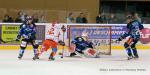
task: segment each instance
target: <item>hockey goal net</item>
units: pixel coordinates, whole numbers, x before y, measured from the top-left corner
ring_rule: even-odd
[[[69,45],[70,46],[72,40],[76,37],[81,36],[83,32],[86,32],[88,35],[89,42],[90,41],[93,43],[94,47],[94,49],[99,51],[101,53],[105,55],[111,55],[111,36],[112,38],[111,31],[111,26],[106,26],[92,25],[68,25],[68,31]]]

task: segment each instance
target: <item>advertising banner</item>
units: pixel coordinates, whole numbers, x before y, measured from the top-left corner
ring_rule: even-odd
[[[13,41],[17,38],[18,33],[20,29],[19,25],[2,25],[2,28],[1,28],[1,36],[4,41],[11,41],[5,44],[7,44],[13,45],[13,44],[20,44],[20,42]],[[45,39],[45,25],[39,25],[36,27],[36,38],[39,41],[40,44],[42,43],[42,40],[44,40]],[[12,42],[11,42],[12,41]]]
[[[15,40],[18,34],[19,29],[20,29],[18,25],[2,25],[2,39],[5,41],[11,41]],[[9,44],[18,44],[20,42],[8,42],[10,43],[6,43]]]
[[[36,38],[39,42],[39,44],[42,44],[42,40],[46,39],[45,38],[45,25],[37,25],[36,30]]]

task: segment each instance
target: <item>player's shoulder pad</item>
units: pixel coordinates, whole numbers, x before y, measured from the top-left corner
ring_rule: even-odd
[[[132,25],[139,25],[140,24],[139,21],[135,20],[133,22],[132,20]]]
[[[27,26],[24,24],[23,23],[21,28],[25,28]]]

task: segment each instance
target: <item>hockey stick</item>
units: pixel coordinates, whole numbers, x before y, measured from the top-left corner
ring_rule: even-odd
[[[0,38],[0,40],[2,43],[6,43],[6,41],[5,41]]]
[[[21,41],[12,40],[10,41],[5,41],[5,43],[15,42],[19,42]]]
[[[64,36],[66,35],[64,35],[66,31],[66,29],[64,25],[63,25],[61,29],[62,29],[63,33],[63,43],[64,41]],[[62,54],[61,58],[65,57],[64,56],[64,46],[63,44]]]

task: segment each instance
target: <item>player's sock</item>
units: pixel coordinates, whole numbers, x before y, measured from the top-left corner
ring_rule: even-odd
[[[34,49],[34,55],[33,60],[39,59],[38,54],[38,50],[36,49]]]
[[[132,56],[132,53],[130,48],[128,48],[126,49],[128,56]]]
[[[19,54],[23,54],[22,55],[24,54],[24,49],[20,49]]]
[[[18,58],[21,59],[23,57],[24,51],[23,49],[20,49]]]
[[[49,60],[55,60],[54,56],[56,55],[57,49],[58,48],[52,48],[52,51],[49,57]]]
[[[133,57],[132,53],[130,48],[128,48],[126,49],[128,56],[128,60],[132,59]]]
[[[133,54],[134,54],[134,58],[139,58],[136,48],[132,48]]]
[[[38,50],[36,49],[34,49],[34,55],[38,54]]]
[[[55,60],[54,56],[56,55],[56,52],[52,52],[49,57],[49,60]]]

